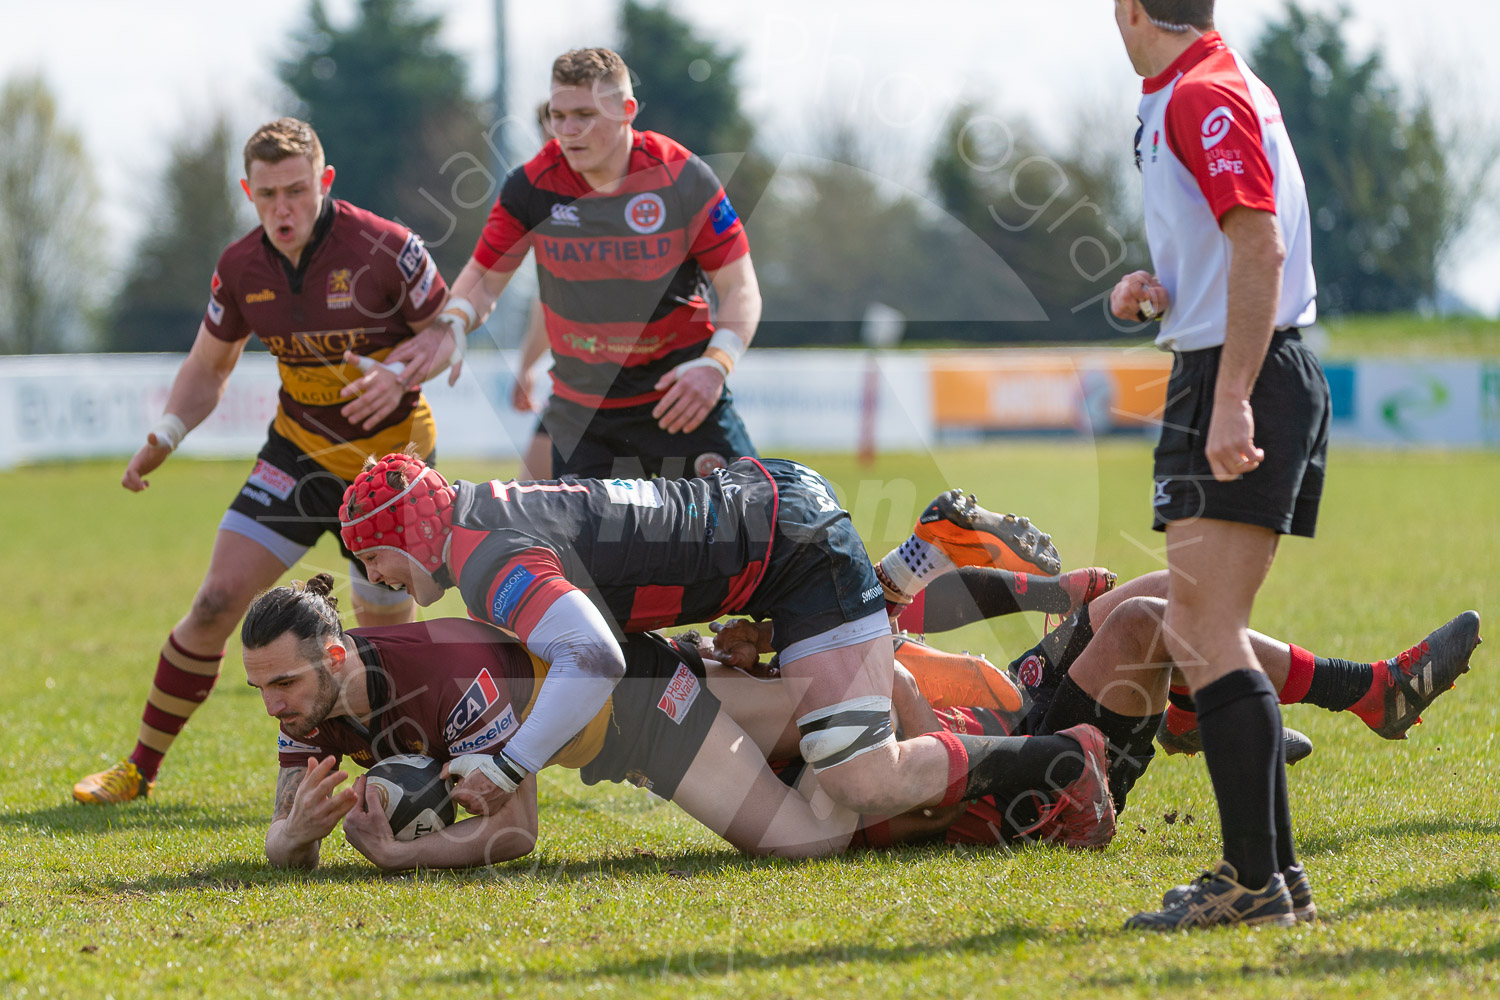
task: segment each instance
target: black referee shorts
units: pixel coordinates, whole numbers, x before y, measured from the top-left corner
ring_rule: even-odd
[[[1164,530],[1167,523],[1205,518],[1262,526],[1278,533],[1313,537],[1325,474],[1330,415],[1330,394],[1326,378],[1316,357],[1294,329],[1275,332],[1251,396],[1255,444],[1266,453],[1260,467],[1231,482],[1219,483],[1213,476],[1205,450],[1221,353],[1220,346],[1175,354],[1160,439],[1155,451],[1153,509],[1155,530]]]

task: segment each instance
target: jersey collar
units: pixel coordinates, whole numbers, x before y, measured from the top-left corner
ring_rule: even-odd
[[[1186,49],[1160,74],[1146,79],[1143,84],[1143,94],[1157,93],[1169,84],[1178,76],[1185,73],[1211,54],[1226,48],[1219,31],[1205,32]]]
[[[262,227],[262,242],[280,265],[287,279],[290,291],[299,295],[313,256],[332,228],[334,223],[337,210],[332,197],[325,196],[323,204],[308,241],[300,254],[298,264],[294,267],[286,256],[276,249],[269,236]]]

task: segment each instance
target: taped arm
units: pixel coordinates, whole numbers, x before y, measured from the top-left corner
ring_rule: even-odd
[[[626,670],[624,654],[600,611],[580,590],[568,590],[553,602],[524,640],[527,647],[551,665],[532,710],[505,748],[506,756],[533,774],[540,769],[601,710]]]

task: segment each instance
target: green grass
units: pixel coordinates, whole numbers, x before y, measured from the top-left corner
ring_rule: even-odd
[[[1332,358],[1386,357],[1433,358],[1480,357],[1492,359],[1500,358],[1500,320],[1479,318],[1423,317],[1403,314],[1331,318],[1323,323],[1329,334],[1329,344],[1323,355]]]
[[[670,806],[630,787],[584,788],[569,771],[543,775],[542,838],[534,857],[486,871],[380,876],[335,834],[316,873],[286,873],[266,866],[261,847],[275,779],[274,732],[231,649],[218,691],[187,728],[149,803],[108,811],[73,806],[70,782],[130,748],[156,651],[197,585],[219,515],[245,475],[245,463],[178,463],[158,473],[145,496],[122,492],[115,463],[24,468],[0,475],[8,653],[0,672],[0,858],[0,996],[462,996],[831,997],[1494,996],[1500,993],[1500,815],[1496,803],[1499,675],[1487,646],[1458,690],[1438,703],[1407,744],[1383,743],[1351,717],[1295,706],[1286,715],[1317,742],[1316,753],[1290,775],[1299,839],[1325,919],[1309,927],[1148,938],[1120,931],[1123,918],[1215,858],[1217,821],[1202,761],[1160,757],[1133,795],[1115,844],[1102,854],[919,849],[798,863],[741,859]],[[1500,454],[1335,453],[1319,539],[1287,541],[1256,610],[1255,625],[1331,656],[1388,657],[1465,607],[1500,615]],[[807,457],[839,484],[876,552],[903,536],[916,506],[950,483],[974,490],[993,507],[1025,511],[1055,533],[1068,564],[1106,563],[1128,576],[1159,566],[1160,537],[1147,531],[1148,451],[1133,443],[1089,446],[1012,444],[887,459],[865,471],[846,458]],[[1031,643],[1041,622],[1029,615],[944,636],[943,643],[1002,657]],[[297,571],[342,567],[329,539]],[[453,462],[448,473],[485,478],[498,470]]]

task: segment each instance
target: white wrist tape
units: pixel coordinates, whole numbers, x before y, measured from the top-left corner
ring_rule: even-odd
[[[678,364],[674,370],[679,375],[685,371],[693,368],[713,366],[727,379],[729,372],[725,365],[716,358],[704,356]]]
[[[367,373],[379,369],[387,371],[399,378],[405,371],[405,364],[401,362],[384,363],[366,356],[357,356],[356,366],[363,372]]]
[[[525,780],[526,772],[507,757],[503,751],[495,755],[479,754],[466,754],[453,759],[449,765],[449,774],[459,781],[475,771],[482,775],[503,792],[507,794],[514,793],[521,782]]]
[[[455,346],[449,361],[450,365],[456,365],[465,358],[467,343],[467,334],[478,326],[479,321],[476,307],[465,298],[453,298],[448,301],[439,318],[451,317],[450,325],[454,332]]]
[[[166,447],[170,450],[174,450],[179,446],[187,431],[184,423],[176,414],[166,413],[148,433],[148,442],[158,447]]]
[[[746,344],[733,330],[721,327],[715,331],[710,340],[708,347],[724,351],[731,359],[731,367],[737,363],[746,351]]]

